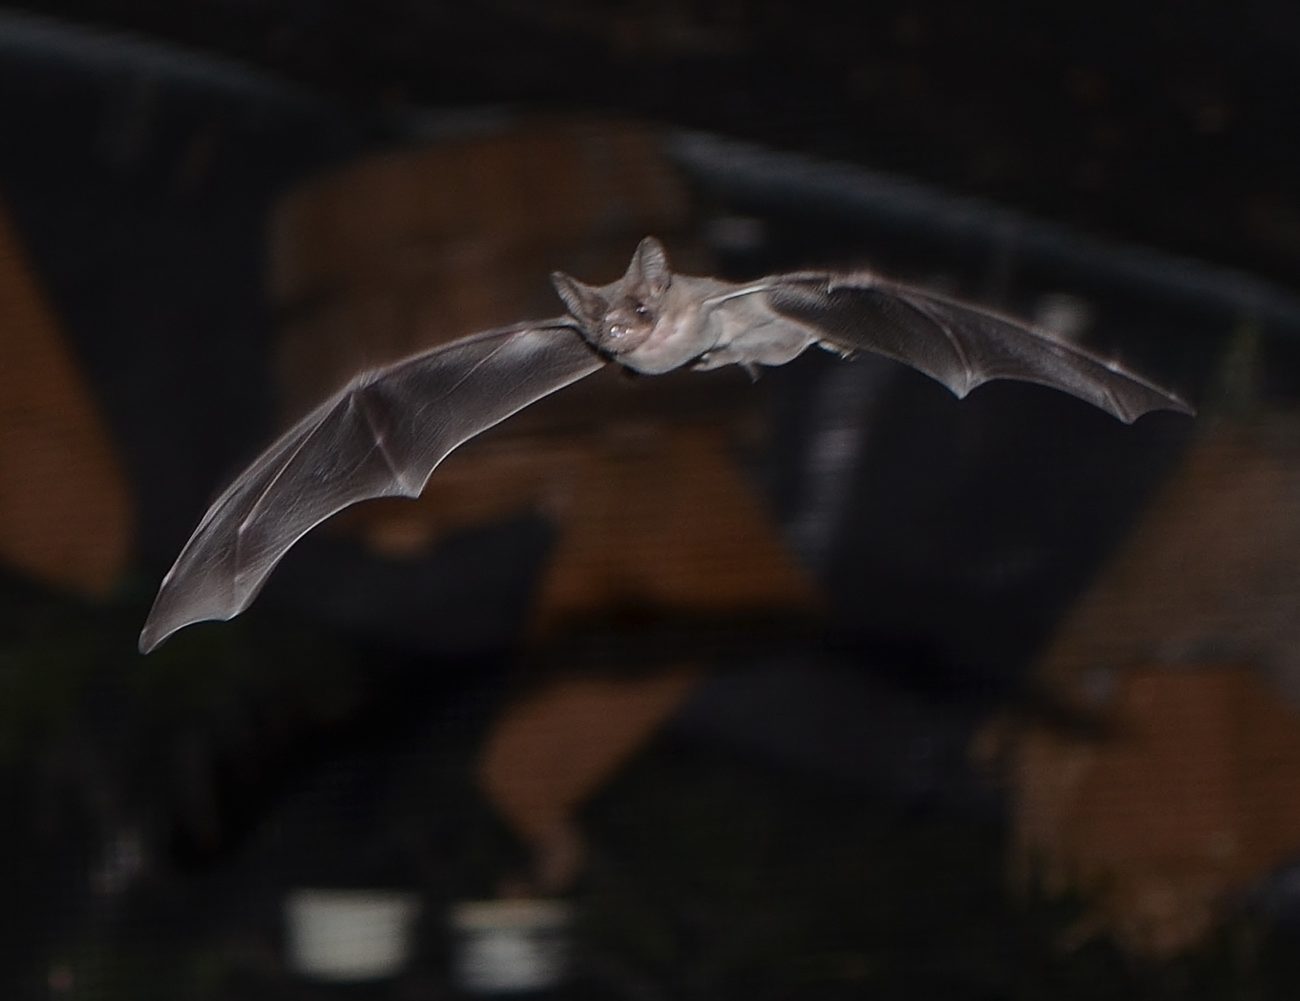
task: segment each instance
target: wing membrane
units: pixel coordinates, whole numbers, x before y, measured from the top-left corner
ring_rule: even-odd
[[[369,498],[419,495],[435,467],[456,447],[532,403],[596,371],[605,363],[589,348],[569,319],[502,328],[468,337],[359,376],[278,439],[214,502],[165,578],[140,637],[140,649],[146,653],[174,631],[196,621],[232,618],[252,601],[287,550],[312,528],[347,506]]]
[[[774,279],[761,293],[774,313],[814,331],[824,346],[849,355],[863,350],[882,354],[915,368],[943,383],[959,397],[985,382],[1000,379],[1033,382],[1058,389],[1087,401],[1129,424],[1148,411],[1166,409],[1192,414],[1192,409],[1176,395],[1108,361],[1011,318],[903,285],[884,281],[871,276],[796,275]]]

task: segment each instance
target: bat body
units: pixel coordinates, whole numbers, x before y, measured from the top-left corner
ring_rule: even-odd
[[[742,284],[672,273],[660,243],[649,237],[641,242],[624,277],[606,286],[589,286],[557,271],[551,278],[569,313],[551,320],[523,323],[470,336],[360,375],[278,439],[214,502],[164,579],[139,641],[146,653],[173,632],[196,621],[231,618],[249,605],[286,551],[309,530],[346,506],[375,496],[418,496],[435,467],[452,449],[524,408],[612,363],[650,376],[681,368],[708,369],[735,363],[749,370],[785,364],[814,344],[845,356],[869,350],[906,363],[940,381],[960,397],[984,382],[1000,378],[1040,383],[1080,397],[1128,423],[1156,408],[1193,413],[1181,399],[1130,372],[1006,317],[866,273],[799,273],[773,276]]]

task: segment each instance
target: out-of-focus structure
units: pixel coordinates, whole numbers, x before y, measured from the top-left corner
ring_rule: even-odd
[[[0,204],[0,470],[0,561],[57,587],[104,599],[121,580],[132,554],[134,515],[130,491],[112,437],[86,378],[68,344],[4,206]]]
[[[60,0],[61,20],[0,11],[0,887],[0,996],[223,1001],[327,995],[322,977],[374,976],[347,993],[440,998],[457,989],[452,947],[479,933],[489,964],[506,973],[526,919],[577,946],[571,995],[595,998],[1036,997],[1296,997],[1298,884],[1276,874],[1297,851],[1296,597],[1300,340],[1296,10],[1282,0],[1182,11],[1103,0],[1024,12],[956,1],[847,8],[813,0],[694,4],[335,4]],[[304,539],[238,620],[194,626],[142,660],[134,642],[155,586],[210,499],[285,423],[364,366],[503,321],[558,313],[548,271],[612,279],[645,234],[662,237],[681,268],[735,279],[808,267],[869,268],[1040,321],[1186,395],[1202,416],[1153,415],[1129,426],[1041,386],[991,384],[963,399],[887,358],[842,362],[814,351],[752,383],[738,370],[638,381],[608,371],[547,400],[449,457],[422,500],[358,506]],[[286,926],[305,899],[351,940],[297,959]],[[1253,404],[1225,387],[1243,329],[1260,350]],[[973,768],[968,748],[993,717],[1005,772]],[[383,912],[410,937],[379,951],[356,928]],[[553,898],[496,908],[520,892]]]
[[[1214,422],[1136,525],[1130,539],[1065,620],[1040,668],[1043,683],[1096,724],[1082,736],[1044,725],[1012,731],[1008,776],[1014,805],[1012,863],[1017,883],[1056,894],[1076,890],[1091,902],[1093,930],[1112,930],[1138,952],[1166,957],[1197,944],[1275,870],[1300,856],[1300,582],[1294,559],[1300,548],[1300,421],[1294,411],[1269,409]]]

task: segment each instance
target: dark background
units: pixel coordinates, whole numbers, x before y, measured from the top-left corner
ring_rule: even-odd
[[[57,695],[13,681],[50,713],[38,721],[13,697],[14,756],[5,762],[7,925],[0,955],[16,997],[316,996],[275,965],[278,890],[301,880],[416,882],[432,904],[484,893],[522,854],[468,782],[473,747],[512,683],[519,618],[551,538],[544,520],[526,517],[458,539],[419,566],[387,567],[326,541],[304,547],[245,620],[181,637],[149,663],[134,655],[134,638],[155,586],[209,498],[274,430],[268,355],[276,319],[265,292],[267,210],[289,188],[331,166],[544,112],[630,117],[661,128],[709,220],[761,220],[760,242],[714,247],[729,276],[866,258],[907,276],[952,275],[961,289],[1010,309],[1061,287],[1089,296],[1099,310],[1091,344],[1123,355],[1215,417],[1236,407],[1222,364],[1241,321],[1261,331],[1256,396],[1283,407],[1292,399],[1300,321],[1300,10],[1285,2],[1050,5],[736,3],[225,3],[66,3],[0,12],[0,181],[15,222],[117,439],[139,504],[136,564],[112,601],[76,602],[13,574],[5,579],[6,662],[13,678],[57,678]],[[1289,996],[1287,926],[1241,911],[1220,938],[1173,964],[1131,960],[1105,939],[1074,952],[1059,946],[1074,905],[1008,899],[1003,878],[1003,800],[969,763],[966,747],[979,724],[1006,706],[1050,716],[1030,667],[1058,621],[1186,447],[1194,430],[1170,414],[1125,429],[1073,403],[1025,387],[992,387],[959,405],[921,379],[889,373],[882,389],[865,374],[860,462],[842,474],[854,514],[816,568],[834,603],[832,637],[812,654],[801,632],[758,643],[739,629],[707,633],[722,673],[589,811],[597,862],[582,891],[597,917],[585,990],[595,997],[1076,997]],[[834,362],[811,358],[763,382],[764,411],[779,430],[751,467],[786,528],[811,504],[804,466]],[[430,946],[410,996],[446,996],[438,949]]]
[[[998,200],[1083,229],[1233,265],[1288,284],[1296,280],[1295,149],[1288,126],[1299,111],[1294,67],[1300,16],[1290,4],[1262,0],[1234,6],[1206,3],[1064,5],[1030,11],[1017,5],[881,4],[850,9],[822,3],[646,4],[558,3],[537,11],[527,4],[370,4],[363,10],[347,3],[46,4],[40,10],[230,58],[317,98],[340,115],[375,125],[413,105],[438,108],[485,104],[615,111],[864,163]]]

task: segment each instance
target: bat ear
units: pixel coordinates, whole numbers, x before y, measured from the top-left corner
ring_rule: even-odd
[[[662,244],[655,237],[647,236],[639,244],[633,256],[625,277],[625,282],[641,291],[646,297],[653,298],[663,294],[671,282],[671,273],[666,252]]]
[[[608,309],[608,305],[596,288],[585,284],[563,272],[555,271],[549,276],[558,295],[573,316],[589,324],[597,323],[604,316]]]

